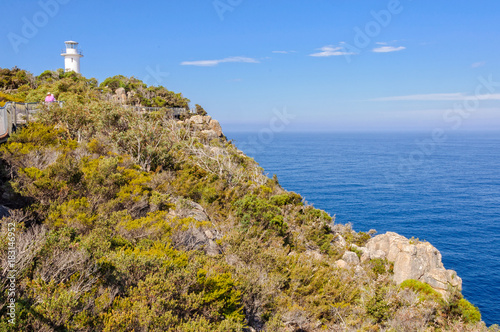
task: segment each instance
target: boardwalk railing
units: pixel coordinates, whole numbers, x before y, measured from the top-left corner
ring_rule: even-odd
[[[166,112],[166,114],[174,118],[179,118],[179,116],[183,113],[187,112],[188,111],[184,108],[174,107],[148,107],[140,106],[122,105],[122,107],[126,108],[130,108],[138,112],[145,112],[162,111]]]
[[[28,103],[8,102],[2,107],[0,107],[0,143],[5,141],[11,133],[15,131],[19,125],[25,124],[33,120],[34,115],[40,108],[39,103]]]
[[[34,114],[38,112],[44,103],[28,103],[8,102],[2,107],[0,107],[0,143],[5,142],[10,134],[15,131],[19,126],[34,120]],[[128,105],[123,105],[124,108],[131,108],[135,111],[140,112],[162,111],[172,118],[179,118],[181,114],[190,111],[183,108],[155,107],[132,106]],[[63,106],[64,102],[54,102],[55,105]]]

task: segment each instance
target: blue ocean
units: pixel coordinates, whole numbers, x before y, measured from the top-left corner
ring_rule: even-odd
[[[272,134],[232,132],[225,135],[239,148],[258,162],[270,176],[276,174],[280,183],[285,189],[299,193],[311,204],[336,216],[336,223],[351,223],[356,231],[377,230],[378,234],[393,231],[403,235],[429,241],[442,253],[445,268],[455,270],[463,280],[463,294],[471,302],[480,308],[483,320],[489,325],[500,322],[500,178],[500,133],[455,133],[434,137],[432,133],[276,133]]]

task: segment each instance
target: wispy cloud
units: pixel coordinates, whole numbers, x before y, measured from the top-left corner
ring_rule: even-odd
[[[296,53],[296,51],[281,51],[277,50],[279,51],[272,51],[272,53],[279,54],[285,54]]]
[[[471,68],[478,68],[483,66],[487,63],[484,61],[480,61],[482,62],[476,62],[471,65]]]
[[[400,51],[406,49],[406,47],[402,46],[397,47],[393,46],[383,46],[372,49],[372,52],[379,53],[386,53]],[[383,45],[383,43],[378,43],[379,45]]]
[[[245,57],[229,57],[227,58],[215,60],[205,60],[191,61],[187,61],[181,62],[181,65],[200,66],[208,67],[220,65],[218,64],[223,63],[259,63],[259,61],[253,58]]]
[[[371,99],[371,101],[448,101],[467,100],[471,99],[482,100],[500,100],[500,93],[494,94],[486,94],[474,96],[475,95],[467,95],[463,93],[441,93],[439,94],[422,94],[402,96],[385,97],[379,98]]]
[[[329,45],[323,47],[318,49],[318,50],[322,51],[321,52],[310,54],[310,56],[317,57],[329,57],[333,56],[352,55],[356,53],[351,52],[347,52],[344,46],[343,47],[344,42],[341,42],[339,46]]]

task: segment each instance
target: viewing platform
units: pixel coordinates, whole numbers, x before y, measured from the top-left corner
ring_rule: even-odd
[[[6,141],[11,133],[15,132],[19,126],[25,125],[34,120],[34,115],[41,110],[41,106],[46,103],[28,103],[8,102],[2,107],[0,107],[0,144]],[[140,113],[158,111],[165,111],[167,116],[173,119],[179,119],[181,114],[189,111],[184,108],[158,107],[133,106],[131,105],[121,105],[125,108],[131,108],[135,111]],[[57,105],[61,108],[65,103],[61,101],[57,101],[50,104],[51,105]]]

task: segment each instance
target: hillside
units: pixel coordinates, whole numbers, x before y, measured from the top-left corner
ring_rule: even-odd
[[[422,248],[437,257],[430,244],[405,239],[390,233],[380,237],[352,230],[351,226],[338,224],[327,213],[306,204],[300,195],[283,189],[276,178],[268,178],[256,162],[237,149],[222,133],[219,124],[197,104],[198,115],[187,113],[175,120],[164,111],[136,112],[111,98],[121,87],[131,97],[126,104],[165,107],[187,107],[189,100],[163,87],[148,87],[137,79],[115,76],[98,85],[96,80],[71,73],[47,72],[14,84],[11,78],[17,76],[2,69],[5,95],[25,101],[38,101],[49,91],[65,102],[64,107],[45,107],[35,122],[17,132],[0,149],[1,204],[10,210],[1,223],[2,290],[0,303],[1,331],[372,331],[498,331],[495,327],[488,329],[480,319],[480,312],[461,295],[457,276],[443,269],[450,283],[443,286],[423,282],[407,278],[390,249],[393,241],[406,248]],[[15,299],[14,318],[9,305]],[[9,294],[13,279],[15,295]]]

